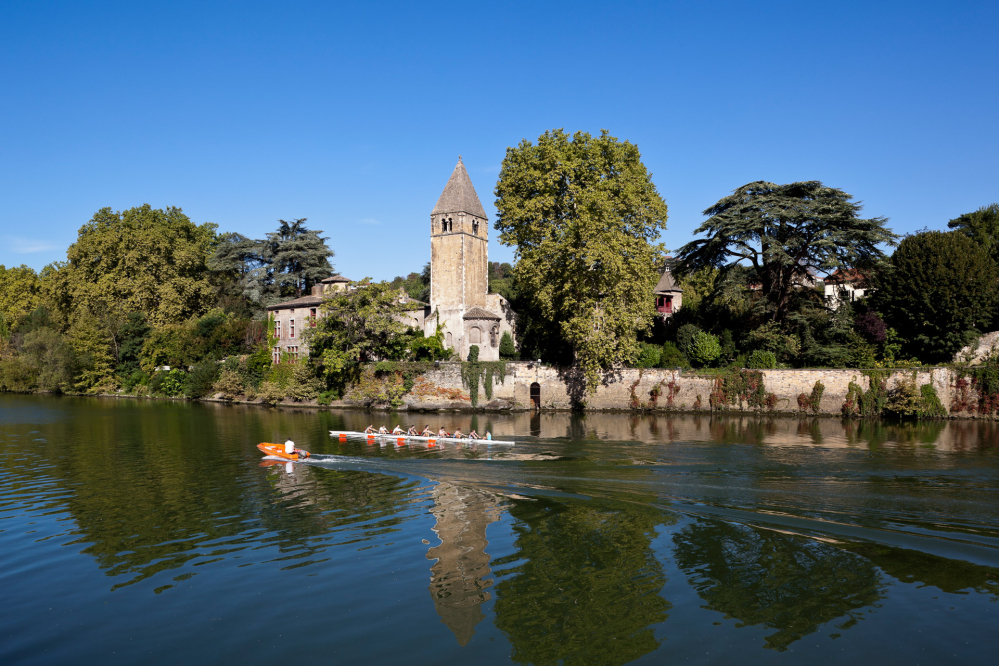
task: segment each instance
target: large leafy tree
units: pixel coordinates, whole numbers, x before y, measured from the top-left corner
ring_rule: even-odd
[[[827,274],[838,268],[869,265],[884,256],[878,245],[895,243],[897,236],[885,226],[887,218],[860,218],[861,205],[851,201],[852,196],[838,189],[827,187],[817,180],[782,185],[758,181],[742,186],[703,212],[710,217],[694,231],[707,236],[684,245],[678,252],[677,273],[687,274],[705,267],[723,268],[743,263],[752,267],[769,302],[771,319],[784,321],[795,285],[807,283],[814,274]]]
[[[635,145],[616,139],[603,130],[598,138],[579,131],[571,136],[561,130],[550,130],[534,144],[524,139],[516,148],[508,148],[496,188],[498,216],[495,225],[502,243],[516,247],[517,262],[512,271],[520,294],[517,304],[526,348],[552,361],[576,363],[583,371],[592,390],[601,370],[632,359],[638,352],[637,333],[650,327],[655,313],[650,295],[658,279],[665,248],[657,241],[666,224],[667,207],[657,191]]]
[[[40,279],[33,269],[25,265],[7,268],[0,264],[0,316],[12,327],[21,319],[41,304],[40,293]]]
[[[964,214],[948,222],[948,227],[956,230],[970,238],[982,247],[999,264],[999,203],[995,203],[982,207],[973,212]]]
[[[154,209],[147,204],[120,212],[107,208],[101,209],[79,232],[78,239],[67,250],[67,263],[58,267],[62,285],[67,291],[71,322],[85,311],[95,317],[123,322],[127,314],[135,311],[146,312],[150,322],[157,325],[182,321],[205,312],[211,306],[215,293],[206,264],[216,242],[216,224],[195,225],[179,208]]]
[[[956,232],[927,231],[908,236],[901,242],[889,261],[874,276],[874,304],[887,323],[908,341],[906,350],[925,362],[939,362],[948,360],[974,337],[976,331],[985,330],[993,321],[999,292],[997,288],[997,265],[982,247],[963,234]]]

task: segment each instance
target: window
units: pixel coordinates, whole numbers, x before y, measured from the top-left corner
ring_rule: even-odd
[[[276,339],[280,339],[281,335],[281,323],[280,319],[275,321],[274,336]]]
[[[472,226],[473,234],[473,235],[477,235],[478,234],[479,224],[477,220],[473,220]]]
[[[452,333],[447,331],[446,336],[446,342],[445,340],[446,347],[450,348],[453,347],[453,340]]]
[[[290,328],[290,332],[289,337],[294,339],[295,335],[295,320],[291,319],[289,323]]]
[[[481,330],[477,326],[470,329],[470,344],[479,344],[481,341]]]
[[[442,218],[441,225],[441,232],[443,233],[447,231],[447,221],[443,219]]]
[[[497,347],[498,330],[498,326],[494,325],[490,331],[490,346],[494,348]]]
[[[274,364],[280,364],[281,355],[281,351],[279,347],[275,347],[272,354],[272,360]]]
[[[310,308],[310,326],[315,328],[316,324],[317,312],[317,308]]]

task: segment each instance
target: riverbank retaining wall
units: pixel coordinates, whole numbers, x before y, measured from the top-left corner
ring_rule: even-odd
[[[493,372],[491,396],[487,396],[486,387],[480,383],[477,406],[486,410],[513,409],[569,410],[578,405],[588,411],[653,410],[708,411],[712,408],[710,398],[716,387],[717,377],[689,371],[657,369],[619,369],[605,372],[595,393],[589,394],[578,372],[526,362],[507,362],[504,374]],[[779,369],[761,371],[765,391],[774,395],[773,407],[761,410],[787,413],[799,411],[798,398],[800,394],[810,394],[818,381],[825,387],[818,409],[819,414],[841,414],[851,382],[868,391],[870,379],[860,369]],[[405,396],[404,401],[408,409],[472,409],[468,388],[463,381],[460,362],[445,363],[421,376],[418,390]],[[892,370],[888,382],[889,390],[915,375],[917,385],[932,384],[945,408],[950,408],[956,375],[950,368]],[[724,407],[729,410],[755,411],[745,402]]]

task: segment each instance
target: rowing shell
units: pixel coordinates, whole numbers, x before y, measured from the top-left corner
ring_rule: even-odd
[[[343,441],[349,438],[374,439],[380,440],[415,441],[427,442],[431,444],[448,442],[476,444],[515,445],[515,441],[505,441],[497,440],[443,437],[430,437],[399,434],[366,433],[355,431],[335,431],[331,430],[330,435]]]

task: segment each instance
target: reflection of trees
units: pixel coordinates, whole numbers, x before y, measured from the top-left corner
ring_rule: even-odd
[[[498,497],[490,493],[441,482],[434,487],[433,494],[434,506],[430,509],[437,519],[434,529],[442,543],[428,550],[426,558],[438,560],[431,568],[430,592],[437,612],[443,622],[454,634],[460,645],[465,646],[474,634],[474,628],[484,617],[480,605],[491,598],[485,589],[491,585],[489,562],[490,558],[486,551],[486,527],[499,518]]]
[[[959,560],[954,560],[919,551],[871,543],[858,543],[845,547],[852,552],[864,556],[885,573],[904,583],[919,583],[937,588],[943,592],[953,594],[972,590],[981,594],[991,595],[994,600],[999,600],[999,569]]]
[[[651,626],[665,621],[669,604],[658,594],[666,579],[651,547],[656,525],[668,520],[663,513],[649,506],[596,500],[538,501],[513,501],[509,511],[517,520],[515,526],[517,553],[494,561],[494,568],[507,564],[514,565],[496,587],[496,626],[506,633],[513,646],[513,661],[540,664],[623,664],[655,650],[660,645]]]
[[[815,631],[820,625],[842,617],[847,619],[838,628],[845,629],[856,623],[859,609],[876,603],[882,596],[880,575],[871,563],[863,558],[830,545],[767,530],[717,521],[698,521],[674,535],[676,560],[709,608],[748,625],[762,625],[777,631],[766,638],[766,647],[782,651],[795,641]]]

